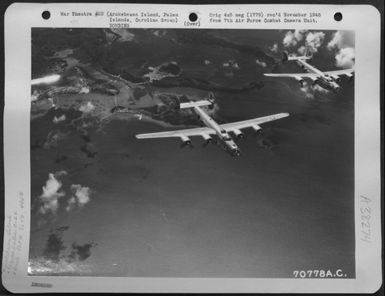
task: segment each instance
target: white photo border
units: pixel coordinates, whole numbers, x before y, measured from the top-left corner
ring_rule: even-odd
[[[21,293],[56,292],[176,292],[214,293],[374,293],[382,284],[381,249],[381,234],[380,105],[380,13],[375,7],[368,5],[255,5],[183,5],[58,3],[52,4],[13,3],[5,12],[5,98],[4,123],[5,220],[3,266],[2,276],[3,284],[9,291]],[[117,11],[127,11],[146,12],[178,11],[181,21],[176,24],[159,24],[155,28],[214,29],[270,29],[351,30],[355,31],[355,200],[356,253],[356,279],[301,279],[229,278],[153,278],[45,276],[27,276],[29,250],[30,222],[30,108],[31,56],[31,27],[68,27],[77,28],[90,27],[101,28],[109,26],[108,18],[82,17],[60,17],[60,11]],[[317,23],[300,24],[292,23],[287,24],[283,23],[251,24],[246,23],[218,24],[208,22],[208,13],[213,12],[223,13],[230,11],[236,12],[259,11],[272,11],[277,12],[321,12],[322,16]],[[183,23],[191,12],[196,12],[200,21],[200,27],[185,27]],[[363,224],[368,222],[365,210],[370,206],[370,243],[363,239]],[[343,20],[337,23],[333,17],[336,11],[343,13]],[[17,231],[12,226],[16,218],[20,223],[20,216],[24,221]],[[42,19],[41,13],[46,10],[50,11],[52,17],[47,20]],[[143,23],[130,28],[153,28],[153,24]],[[11,253],[12,246],[17,248]]]

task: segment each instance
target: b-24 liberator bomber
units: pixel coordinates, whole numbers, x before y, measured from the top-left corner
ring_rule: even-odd
[[[201,100],[192,102],[180,103],[180,109],[192,108],[206,126],[194,128],[171,131],[141,134],[136,135],[136,138],[140,139],[163,138],[169,138],[173,137],[180,138],[183,146],[191,146],[192,144],[190,137],[195,136],[200,136],[205,140],[205,144],[210,144],[213,140],[213,136],[216,138],[223,148],[229,152],[233,156],[240,156],[240,149],[230,134],[231,132],[235,137],[237,139],[245,137],[241,130],[248,128],[252,128],[257,133],[261,133],[262,129],[260,124],[280,119],[289,116],[289,113],[280,113],[247,120],[223,124],[219,124],[208,114],[200,107],[205,106],[209,106],[209,108],[213,106],[213,101],[209,100]]]
[[[270,77],[288,77],[293,78],[298,81],[301,87],[305,86],[304,85],[305,79],[309,79],[314,83],[312,85],[317,84],[326,89],[332,90],[334,92],[338,92],[341,88],[340,84],[339,84],[341,80],[340,76],[346,75],[351,80],[354,76],[354,69],[346,69],[330,71],[323,72],[307,62],[312,59],[312,55],[310,55],[306,52],[303,56],[290,56],[285,50],[283,53],[282,62],[294,61],[303,69],[308,72],[302,73],[264,73],[265,76]]]

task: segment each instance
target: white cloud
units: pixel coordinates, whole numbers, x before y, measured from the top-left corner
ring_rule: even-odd
[[[313,85],[312,84],[312,89],[316,92],[317,92],[321,93],[326,94],[330,93],[330,91],[324,88],[317,84]]]
[[[314,99],[314,92],[311,87],[312,86],[308,84],[310,83],[304,82],[303,86],[300,88],[301,92],[303,92],[304,93],[306,98],[309,99]]]
[[[330,50],[337,47],[337,48],[341,48],[342,44],[342,35],[340,31],[336,31],[338,32],[334,33],[332,40],[330,40],[327,46],[328,49]]]
[[[294,33],[294,37],[295,37],[297,41],[301,41],[304,37],[304,35],[309,31],[307,30],[295,30]]]
[[[285,35],[283,42],[284,47],[293,47],[295,46],[304,39],[305,36],[308,32],[308,30],[295,30],[294,32],[292,31],[288,31]]]
[[[306,51],[306,46],[302,46],[298,48],[297,51],[300,55],[305,55]]]
[[[210,65],[211,63],[211,61],[206,59],[205,61],[204,59],[204,64],[206,65]]]
[[[354,37],[354,32],[350,31],[337,31],[337,32],[333,34],[333,38],[328,42],[327,48],[330,50],[335,49],[339,49],[347,47],[354,47],[354,42],[355,44]]]
[[[68,134],[66,134],[56,130],[52,130],[47,136],[47,138],[43,145],[43,146],[45,149],[49,149],[55,147],[56,147],[59,145],[60,141],[66,138]]]
[[[240,68],[239,64],[234,60],[230,60],[223,62],[222,66],[225,68],[230,68],[232,70],[239,70]]]
[[[318,93],[323,94],[325,95],[329,93],[330,91],[322,87],[317,84],[312,84],[308,82],[305,81],[303,85],[300,89],[304,94],[307,99],[314,99],[316,94]]]
[[[85,104],[80,106],[79,111],[83,112],[84,113],[88,113],[92,112],[95,108],[96,107],[92,104],[93,103],[89,101]]]
[[[66,118],[65,114],[62,114],[62,115],[58,117],[56,116],[54,116],[53,121],[53,123],[58,123],[62,121],[65,121],[66,119]]]
[[[292,31],[288,31],[285,35],[284,40],[283,38],[283,43],[284,47],[296,46],[298,42],[296,38],[294,33]]]
[[[83,86],[83,88],[82,86],[79,92],[81,94],[86,94],[90,92],[90,88],[86,87]]]
[[[278,51],[278,45],[279,44],[275,43],[270,47],[269,46],[269,50],[272,52],[277,53]]]
[[[318,49],[322,44],[325,38],[325,33],[321,32],[310,32],[307,30],[297,30],[293,31],[288,31],[285,35],[283,42],[284,47],[294,47],[301,44],[305,43],[305,46],[309,48],[310,51],[314,53],[318,51]],[[300,53],[304,52],[304,47],[303,45],[298,49]]]
[[[353,68],[355,60],[355,56],[354,43],[355,43],[354,36],[354,32],[350,31],[337,31],[333,36],[333,37],[329,42],[327,46],[328,50],[337,50],[335,57],[336,62],[336,66],[344,68]]]
[[[336,61],[336,66],[344,68],[352,68],[354,65],[355,57],[355,53],[354,48],[348,47],[340,49],[337,53],[335,57]]]
[[[41,204],[39,211],[43,214],[49,213],[56,214],[59,207],[58,201],[61,197],[65,196],[65,192],[61,190],[62,186],[62,182],[58,178],[66,173],[65,171],[61,171],[54,174],[53,173],[49,173],[48,179],[42,189],[42,193],[39,197]]]
[[[264,62],[257,59],[256,60],[256,64],[264,68],[268,65]]]
[[[39,97],[39,94],[37,90],[34,90],[31,96],[31,102],[32,102],[36,101]]]
[[[76,203],[76,198],[72,196],[67,202],[66,211],[70,211],[75,207],[77,202]]]
[[[325,33],[321,32],[310,32],[306,35],[305,44],[313,54],[317,52],[319,47],[322,45],[325,38]]]
[[[91,189],[89,187],[78,185],[80,184],[72,184],[71,186],[72,196],[68,201],[68,203],[66,209],[68,211],[72,210],[75,206],[79,208],[81,208],[85,205],[90,202]]]

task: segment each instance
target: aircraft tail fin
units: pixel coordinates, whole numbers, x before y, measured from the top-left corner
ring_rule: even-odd
[[[195,101],[184,103],[180,103],[180,109],[193,108],[193,107],[204,106],[208,106],[212,104],[213,103],[207,100],[201,100],[199,101]]]
[[[312,58],[312,52],[308,49],[310,48],[306,47],[305,52],[302,56],[290,56],[287,51],[283,51],[282,54],[282,62],[290,61],[305,60],[311,60]]]

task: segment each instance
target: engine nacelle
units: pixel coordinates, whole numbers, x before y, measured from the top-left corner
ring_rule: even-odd
[[[240,130],[236,129],[234,129],[233,132],[237,139],[241,139],[246,137],[245,136]]]
[[[312,85],[316,85],[319,81],[320,80],[316,77],[310,77],[311,81],[312,81]]]
[[[342,80],[341,79],[338,75],[331,75],[331,76],[334,80],[334,81],[338,83]]]
[[[349,78],[349,81],[352,81],[354,78],[354,74],[353,73],[349,73],[345,75]]]
[[[258,125],[253,125],[252,127],[257,134],[261,134],[262,132],[262,128]]]
[[[304,81],[305,83],[304,79],[297,77],[295,77],[296,81],[300,84],[300,87],[303,87],[304,85]]]
[[[189,146],[192,143],[189,137],[182,135],[181,137],[180,135],[181,141],[182,139],[183,145]]]
[[[206,134],[202,134],[203,139],[207,142],[205,143],[209,143],[212,142],[212,137],[210,135]]]

